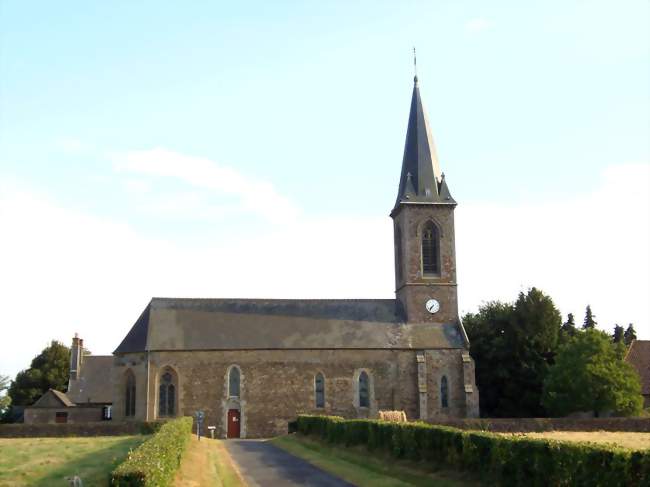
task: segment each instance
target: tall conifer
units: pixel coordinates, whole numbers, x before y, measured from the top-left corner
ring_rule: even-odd
[[[636,333],[634,327],[632,323],[630,323],[625,331],[623,335],[623,338],[625,345],[629,347],[633,340],[637,339]]]
[[[595,320],[595,315],[593,315],[590,305],[587,305],[586,309],[585,318],[583,324],[583,329],[593,329],[595,328],[597,323]]]

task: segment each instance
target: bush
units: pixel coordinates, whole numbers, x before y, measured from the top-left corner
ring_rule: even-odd
[[[498,485],[557,486],[571,485],[608,486],[650,486],[650,451],[633,451],[611,446],[603,446],[586,443],[572,443],[518,436],[506,437],[487,432],[461,430],[453,428],[422,423],[398,423],[375,420],[344,420],[339,417],[300,415],[297,421],[298,432],[332,443],[350,446],[364,445],[370,450],[384,451],[394,457],[427,462],[434,466],[474,472]]]
[[[164,487],[170,485],[179,466],[181,459],[190,439],[193,421],[191,417],[184,417],[169,421],[163,424],[153,436],[142,444],[136,449],[130,452],[126,460],[117,467],[111,474],[111,485],[121,487],[139,487],[149,486]]]

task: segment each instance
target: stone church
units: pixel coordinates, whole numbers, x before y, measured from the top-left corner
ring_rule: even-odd
[[[348,418],[375,418],[380,410],[404,410],[409,419],[429,420],[478,416],[478,392],[467,338],[458,314],[454,222],[455,204],[438,161],[430,129],[415,76],[397,199],[390,213],[394,225],[395,299],[197,299],[153,298],[110,357],[85,356],[80,338],[73,341],[68,409],[74,422],[74,410],[95,409],[97,418],[112,416],[112,421],[155,420],[205,411],[205,426],[214,425],[219,437],[265,437],[285,433],[289,422],[300,413],[338,415]],[[66,401],[52,392],[49,403]]]

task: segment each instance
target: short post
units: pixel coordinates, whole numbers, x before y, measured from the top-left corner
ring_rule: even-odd
[[[215,429],[216,431],[216,426],[208,426],[208,430],[210,431],[211,439],[214,439]]]
[[[199,410],[195,412],[195,414],[197,425],[197,437],[198,441],[200,441],[201,433],[200,435],[201,430],[201,426],[203,422],[205,416],[203,411]]]

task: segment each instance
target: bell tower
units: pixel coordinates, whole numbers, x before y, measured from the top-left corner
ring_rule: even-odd
[[[454,224],[454,211],[456,203],[452,197],[439,164],[427,116],[422,103],[417,77],[415,75],[397,200],[391,214],[394,224],[395,254],[395,282],[396,296],[404,310],[407,323],[459,323],[457,293]]]

